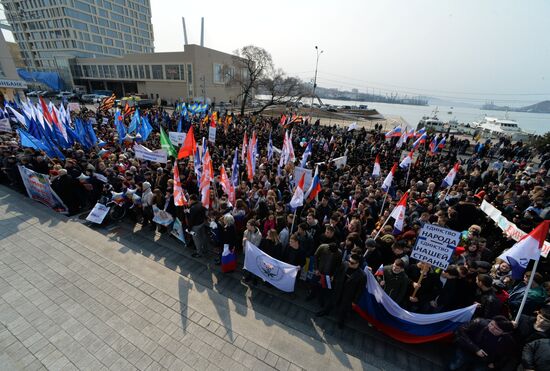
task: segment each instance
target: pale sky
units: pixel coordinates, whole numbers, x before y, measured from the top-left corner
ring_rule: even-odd
[[[183,34],[181,17],[185,15],[189,43],[200,44],[200,17],[205,16],[205,46],[226,52],[251,44],[262,47],[272,54],[275,64],[290,74],[309,81],[313,78],[316,58],[315,45],[325,52],[319,58],[318,85],[325,87],[369,89],[435,96],[474,103],[482,103],[487,99],[493,99],[499,103],[529,103],[550,99],[550,20],[550,1],[542,0],[517,1],[507,0],[384,0],[300,1],[296,0],[264,1],[215,1],[211,0],[193,1],[151,0],[156,52],[183,50]]]

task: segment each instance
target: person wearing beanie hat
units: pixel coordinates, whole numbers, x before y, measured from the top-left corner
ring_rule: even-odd
[[[453,357],[448,366],[448,370],[462,370],[471,369],[476,370],[495,369],[499,370],[509,363],[511,356],[517,347],[517,345],[512,334],[514,330],[514,324],[505,317],[501,315],[497,315],[492,319],[479,318],[461,326],[457,331],[456,336],[456,346]]]

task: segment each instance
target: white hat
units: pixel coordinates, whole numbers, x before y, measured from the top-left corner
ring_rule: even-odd
[[[143,182],[142,186],[143,190],[146,190],[151,188],[151,184],[148,182]]]

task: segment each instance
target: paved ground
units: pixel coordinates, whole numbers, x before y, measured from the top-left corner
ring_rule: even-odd
[[[239,273],[223,275],[204,261],[191,260],[188,251],[171,238],[146,231],[134,231],[130,224],[122,223],[112,228],[91,229],[76,218],[70,220],[10,190],[0,187],[0,369],[141,369],[277,369],[281,370],[392,369],[440,369],[441,361],[434,347],[407,347],[389,340],[355,317],[344,330],[338,330],[330,318],[315,319],[312,315],[315,306],[264,287],[249,288],[241,283]]]

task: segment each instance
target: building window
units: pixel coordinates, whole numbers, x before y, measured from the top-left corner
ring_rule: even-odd
[[[224,83],[223,72],[223,66],[222,64],[214,63],[213,66],[213,82],[217,84],[222,84]]]
[[[163,65],[151,65],[152,73],[152,78],[156,80],[164,80]]]
[[[148,65],[144,65],[145,71],[145,78],[147,79],[151,79],[150,68],[150,66]]]
[[[116,67],[118,74],[119,78],[126,78],[125,70],[123,65],[117,65]]]
[[[165,69],[166,77],[167,80],[180,80],[179,67],[179,65],[165,65]]]
[[[110,71],[110,76],[113,78],[117,78],[116,69],[114,65],[109,65],[108,67]]]
[[[133,75],[134,79],[138,79],[139,78],[138,67],[137,65],[133,65]]]
[[[189,84],[192,84],[193,82],[193,73],[192,64],[187,64],[187,80]]]

